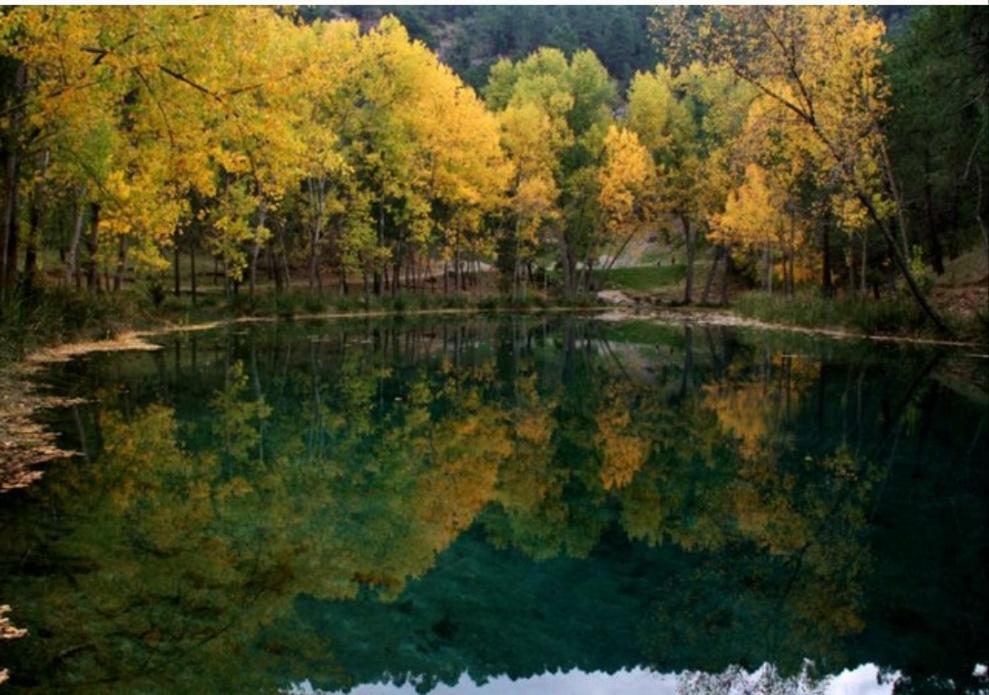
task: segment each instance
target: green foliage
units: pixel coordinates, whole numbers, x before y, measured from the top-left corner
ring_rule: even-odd
[[[914,240],[923,247],[924,260],[940,272],[944,255],[955,256],[980,240],[975,218],[978,195],[978,176],[981,170],[983,206],[989,194],[989,100],[984,79],[989,70],[989,11],[986,7],[934,6],[918,8],[891,39],[894,48],[887,58],[895,114],[889,125],[891,155],[907,208]]]
[[[833,299],[825,298],[812,291],[801,292],[791,297],[754,291],[745,293],[735,300],[732,306],[740,315],[766,322],[813,327],[828,327],[843,328],[867,334],[911,333],[929,330],[923,314],[909,298],[899,297],[879,299],[841,298]]]
[[[922,248],[918,245],[911,246],[911,254],[909,260],[909,268],[915,280],[922,291],[926,294],[933,288],[936,279],[936,275],[933,269],[925,262]]]

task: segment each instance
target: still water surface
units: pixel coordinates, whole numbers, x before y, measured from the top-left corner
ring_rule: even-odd
[[[608,322],[581,317],[493,318],[271,323],[162,337],[161,352],[98,354],[52,368],[43,378],[51,392],[88,399],[47,416],[78,457],[52,466],[38,484],[0,499],[0,603],[11,603],[13,622],[31,634],[0,647],[14,690],[118,692],[665,692],[794,691],[921,692],[989,687],[979,665],[989,663],[989,488],[986,360],[963,352],[825,341],[711,327]]]

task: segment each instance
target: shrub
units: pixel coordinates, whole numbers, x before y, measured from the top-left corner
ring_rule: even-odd
[[[320,313],[326,311],[326,302],[321,294],[309,293],[304,296],[303,303],[304,310],[309,313]]]

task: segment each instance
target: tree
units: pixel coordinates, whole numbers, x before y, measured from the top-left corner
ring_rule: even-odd
[[[676,75],[666,66],[659,64],[653,72],[636,74],[629,88],[628,123],[651,153],[657,168],[656,179],[657,212],[674,216],[683,233],[686,265],[683,302],[693,302],[694,267],[698,233],[707,225],[709,216],[721,208],[731,177],[726,171],[725,152],[740,128],[752,94],[722,69],[709,70],[698,64],[692,64]]]
[[[695,15],[672,9],[660,20],[671,26],[673,44],[681,59],[687,56],[699,56],[709,64],[727,68],[790,112],[801,126],[805,139],[819,162],[831,164],[826,169],[853,192],[885,239],[891,256],[914,299],[941,332],[950,330],[929,303],[914,279],[896,236],[895,205],[885,187],[890,175],[883,176],[885,137],[883,124],[888,114],[888,87],[882,71],[883,22],[854,7],[709,8]]]
[[[636,233],[640,230],[648,200],[648,190],[653,172],[652,161],[648,152],[640,143],[633,131],[611,125],[605,138],[605,160],[597,175],[600,190],[598,203],[603,215],[603,243],[618,243],[608,267],[618,258]]]

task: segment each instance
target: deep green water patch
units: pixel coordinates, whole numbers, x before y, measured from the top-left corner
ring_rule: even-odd
[[[229,324],[205,331],[162,334],[157,352],[95,353],[44,369],[40,386],[49,393],[86,400],[45,413],[61,444],[82,454],[51,467],[38,483],[0,498],[0,597],[29,636],[1,646],[14,688],[174,692],[265,692],[305,682],[329,691],[398,678],[427,691],[432,684],[578,669],[585,672],[633,669],[719,673],[734,665],[752,671],[769,661],[783,676],[800,674],[811,658],[816,679],[869,663],[903,675],[899,686],[976,685],[971,669],[986,661],[989,474],[980,463],[989,435],[989,413],[947,377],[977,385],[984,362],[961,351],[828,340],[723,327],[611,322],[564,314],[364,317]]]

